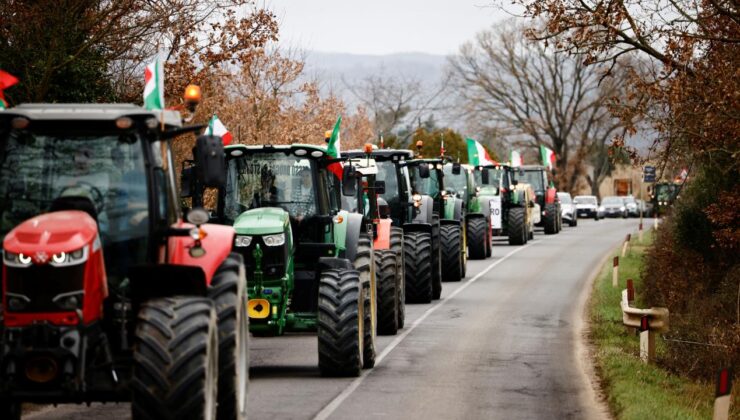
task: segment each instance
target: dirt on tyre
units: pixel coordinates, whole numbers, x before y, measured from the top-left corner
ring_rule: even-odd
[[[246,419],[247,413],[247,392],[249,368],[249,346],[248,342],[249,332],[247,309],[246,280],[243,265],[243,256],[237,253],[231,253],[218,268],[208,289],[208,297],[212,300],[217,314],[218,326],[219,355],[218,398],[217,419]]]
[[[361,284],[363,288],[364,301],[363,308],[364,319],[363,360],[363,368],[370,368],[374,367],[376,356],[375,338],[377,333],[377,281],[371,240],[367,234],[364,233],[360,235],[358,243],[357,252],[354,263],[355,269],[359,272]]]
[[[508,241],[510,245],[524,245],[527,240],[527,229],[525,217],[525,209],[520,207],[509,208],[507,229],[508,235]]]
[[[363,315],[364,297],[359,272],[355,270],[337,269],[327,269],[320,274],[317,322],[319,362],[319,369],[322,376],[360,376],[363,364],[364,319]]]
[[[462,239],[461,234],[461,227],[458,225],[441,225],[441,246],[442,280],[445,281],[458,282],[462,279],[461,254],[461,243]]]
[[[397,259],[396,255],[391,249],[375,251],[376,275],[378,288],[377,299],[378,316],[377,329],[377,333],[381,335],[395,335],[398,330],[398,311],[400,306],[398,289],[398,285],[396,277]]]
[[[216,418],[218,369],[218,328],[216,312],[210,299],[195,297],[174,297],[151,300],[144,303],[139,311],[133,352],[132,403],[132,418],[137,419],[211,419]]]
[[[472,218],[467,220],[467,237],[469,257],[471,259],[485,259],[486,257],[488,244],[487,245],[488,227],[487,222],[485,218]]]
[[[397,266],[396,271],[397,290],[399,306],[397,324],[398,322],[398,329],[404,328],[405,320],[405,273],[404,250],[404,238],[403,229],[398,227],[392,227],[391,230],[390,245],[390,249],[395,253]]]
[[[545,234],[549,235],[558,233],[557,226],[557,213],[556,215],[557,207],[553,204],[545,204],[545,214],[543,222]]]
[[[424,232],[405,233],[404,242],[405,276],[405,283],[406,303],[429,303],[432,299],[432,243],[431,234]]]

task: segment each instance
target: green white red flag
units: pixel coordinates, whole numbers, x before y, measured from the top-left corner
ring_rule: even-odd
[[[340,129],[341,121],[341,116],[339,116],[335,124],[328,142],[327,149],[327,155],[332,158],[339,158],[341,153]],[[341,180],[342,178],[342,167],[339,162],[335,162],[330,164],[327,168],[333,173]]]
[[[8,105],[5,100],[3,91],[8,88],[16,84],[19,80],[14,76],[0,69],[0,109],[6,109]]]
[[[498,163],[492,159],[484,147],[477,141],[473,139],[468,138],[466,139],[469,162],[472,165],[477,166],[481,166],[498,165]]]
[[[510,166],[513,167],[518,167],[522,166],[522,160],[521,156],[518,151],[511,150],[510,155]]]
[[[210,120],[205,134],[216,136],[221,136],[224,146],[231,144],[233,137],[232,135],[225,126],[219,118],[214,114]]]
[[[148,110],[160,110],[164,109],[164,75],[162,62],[157,58],[154,62],[147,65],[145,69],[145,84],[143,96],[144,98],[144,107]]]
[[[556,164],[556,157],[554,151],[544,146],[540,145],[540,151],[543,165],[547,167],[551,170],[555,168]]]

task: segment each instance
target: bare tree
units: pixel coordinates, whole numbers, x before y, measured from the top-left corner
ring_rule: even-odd
[[[451,75],[451,88],[457,93],[465,118],[497,130],[512,146],[527,147],[546,146],[555,151],[561,189],[572,190],[580,176],[585,174],[584,166],[593,151],[605,147],[605,143],[618,133],[621,123],[609,113],[609,99],[618,94],[622,84],[615,80],[603,80],[596,67],[587,67],[582,59],[555,52],[542,42],[530,42],[524,35],[525,28],[510,21],[496,29],[479,33],[474,41],[463,45],[458,54],[450,59]],[[592,183],[598,182],[602,175],[592,177]],[[603,164],[598,164],[599,175],[603,172]],[[593,144],[601,145],[594,150]]]

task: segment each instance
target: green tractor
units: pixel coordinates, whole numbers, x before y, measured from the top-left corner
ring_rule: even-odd
[[[475,167],[474,174],[476,182],[480,188],[479,195],[484,208],[484,214],[488,213],[493,236],[506,236],[510,245],[525,245],[528,240],[533,238],[535,224],[539,222],[540,214],[533,190],[528,184],[519,183],[513,175],[516,169],[506,165],[492,165],[483,167]]]
[[[665,215],[672,206],[680,191],[681,187],[681,183],[663,181],[654,184],[653,190],[650,197],[653,207],[653,212],[658,216]]]
[[[373,150],[371,156],[375,160],[378,170],[376,178],[384,183],[384,192],[379,194],[384,203],[381,207],[381,211],[389,213],[392,225],[391,230],[390,247],[394,252],[403,254],[403,270],[405,303],[431,303],[434,294],[433,289],[434,269],[439,269],[438,259],[434,259],[432,237],[434,229],[433,208],[434,204],[431,197],[413,193],[408,162],[414,156],[410,150],[397,150],[383,149]],[[353,150],[345,153],[352,158],[365,158],[365,151]],[[437,235],[439,231],[439,221],[436,219]],[[399,328],[403,328],[403,322],[399,321]],[[386,203],[389,209],[383,209]],[[427,169],[426,176],[430,176]]]
[[[536,202],[539,206],[540,210],[540,222],[535,224],[544,228],[545,235],[558,234],[562,229],[562,213],[559,199],[557,196],[557,191],[553,183],[549,178],[547,169],[543,166],[537,165],[527,165],[516,168],[512,173],[513,179],[522,183],[526,183],[530,185],[536,194]]]
[[[473,259],[485,259],[490,253],[492,239],[490,225],[488,218],[487,206],[485,207],[480,198],[480,188],[476,186],[473,168],[468,165],[462,165],[458,163],[446,163],[443,168],[447,190],[447,197],[455,196],[462,200],[462,212],[465,223],[464,235],[465,247],[469,252],[462,254],[466,263],[468,256]],[[465,275],[465,265],[463,265],[463,275]]]
[[[372,368],[375,362],[376,309],[375,304],[375,274],[371,235],[361,215],[340,209],[341,195],[351,196],[355,194],[350,183],[341,184],[337,176],[341,170],[340,162],[327,156],[324,148],[310,145],[266,146],[231,145],[226,147],[226,185],[218,191],[216,218],[220,223],[233,225],[236,231],[234,250],[244,257],[247,274],[248,308],[251,332],[257,336],[278,336],[288,332],[318,331],[319,368],[323,376],[358,376],[363,368]]]
[[[378,166],[369,153],[373,150],[369,147],[365,157],[347,159],[345,169],[354,176],[343,178],[343,185],[354,183],[356,192],[355,196],[343,196],[342,208],[362,215],[364,225],[372,227],[377,289],[377,301],[378,312],[377,333],[383,335],[395,335],[405,322],[405,306],[403,230],[392,226],[390,215],[390,208],[387,202],[377,195],[385,193],[385,182],[377,180]]]

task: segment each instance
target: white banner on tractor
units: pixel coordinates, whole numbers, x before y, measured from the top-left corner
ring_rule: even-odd
[[[502,229],[502,213],[501,196],[496,196],[489,200],[490,208],[490,212],[491,224],[493,229]]]

